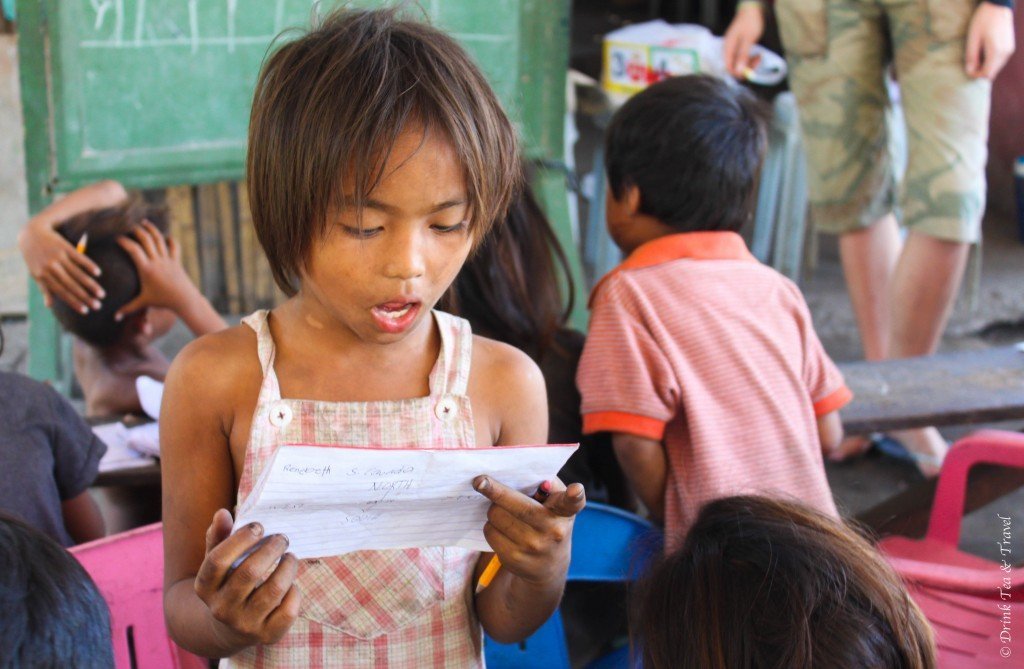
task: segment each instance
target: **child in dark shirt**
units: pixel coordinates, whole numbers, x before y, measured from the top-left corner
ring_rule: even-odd
[[[18,374],[0,372],[0,475],[0,509],[17,517],[43,532],[65,547],[104,536],[104,522],[87,488],[96,478],[99,460],[107,449],[65,399],[48,386]],[[0,330],[0,352],[4,340]]]

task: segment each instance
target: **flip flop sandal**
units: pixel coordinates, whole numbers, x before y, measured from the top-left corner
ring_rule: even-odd
[[[931,478],[922,469],[922,465],[934,468],[936,470],[941,469],[942,459],[931,455],[915,453],[906,448],[903,443],[887,434],[874,432],[871,436],[871,447],[886,456],[899,461],[914,465],[919,472],[927,478]]]

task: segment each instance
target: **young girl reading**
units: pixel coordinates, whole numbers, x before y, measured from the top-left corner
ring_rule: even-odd
[[[584,504],[583,486],[555,484],[543,505],[487,476],[476,477],[473,487],[492,502],[483,532],[503,565],[490,586],[474,596],[474,582],[492,556],[448,547],[357,552],[301,563],[287,551],[287,536],[265,536],[257,522],[231,533],[230,508],[244,500],[279,443],[298,442],[381,448],[475,448],[546,441],[547,415],[543,377],[531,359],[508,346],[471,335],[467,322],[432,309],[492,222],[502,217],[518,171],[515,132],[480,73],[457,43],[431,27],[400,19],[393,10],[333,13],[314,29],[269,55],[258,82],[250,122],[248,176],[253,221],[278,283],[291,297],[280,307],[248,317],[241,326],[198,339],[178,355],[167,378],[161,421],[165,543],[165,609],[169,631],[178,643],[197,654],[229,658],[227,666],[473,667],[482,665],[480,626],[500,642],[527,637],[555,609],[564,584],[573,518]]]

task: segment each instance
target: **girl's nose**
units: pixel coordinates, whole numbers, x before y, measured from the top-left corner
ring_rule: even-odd
[[[424,274],[425,270],[425,259],[422,241],[417,234],[406,234],[397,236],[387,250],[385,261],[385,275],[389,278],[405,280],[416,278]]]

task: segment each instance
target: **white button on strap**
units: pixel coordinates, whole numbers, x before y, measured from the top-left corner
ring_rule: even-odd
[[[291,421],[293,416],[291,408],[289,405],[283,402],[278,402],[272,406],[269,418],[271,424],[279,428],[285,428]]]
[[[457,404],[454,397],[450,395],[444,395],[436,402],[434,411],[437,418],[443,422],[448,423],[456,418]]]

